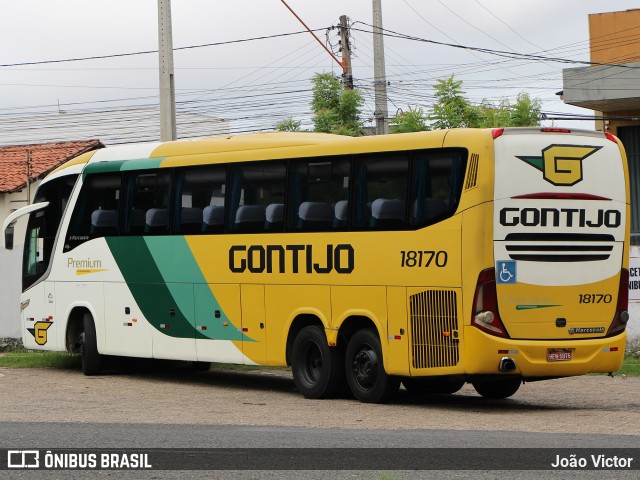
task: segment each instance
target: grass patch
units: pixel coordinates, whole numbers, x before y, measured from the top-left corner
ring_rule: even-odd
[[[626,355],[621,369],[615,374],[617,375],[636,376],[640,376],[640,357],[633,355]]]
[[[15,368],[39,368],[44,367],[66,369],[81,367],[81,357],[76,354],[72,354],[65,352],[33,351],[25,351],[21,352],[11,352],[0,354],[0,367]]]
[[[0,353],[0,367],[11,368],[40,368],[44,367],[66,369],[81,368],[81,356],[65,352],[36,351],[30,350],[17,351]],[[634,355],[626,355],[622,367],[615,375],[640,376],[640,356]],[[268,369],[271,370],[289,370],[285,367],[269,367],[249,365],[241,365],[217,363],[212,363],[212,369],[234,371],[251,371]]]

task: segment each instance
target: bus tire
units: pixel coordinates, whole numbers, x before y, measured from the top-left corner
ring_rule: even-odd
[[[407,377],[402,380],[402,382],[405,388],[410,394],[453,394],[459,391],[464,385],[464,380],[453,379],[449,378],[433,378]]]
[[[306,398],[315,399],[334,397],[344,385],[344,360],[340,349],[329,347],[323,328],[316,325],[305,326],[297,335],[292,346],[292,371],[295,384],[300,393]]]
[[[87,311],[83,316],[82,351],[82,370],[84,375],[89,376],[99,375],[102,371],[103,357],[97,350],[97,339],[94,321],[92,315]]]
[[[472,384],[476,391],[483,397],[489,399],[504,399],[509,397],[516,393],[521,384],[521,378],[509,378],[509,379],[485,381],[486,382],[473,382]]]
[[[345,364],[347,382],[354,396],[363,403],[384,403],[397,393],[400,383],[400,377],[390,376],[385,372],[380,341],[376,331],[367,328],[358,331],[351,338],[347,346]]]

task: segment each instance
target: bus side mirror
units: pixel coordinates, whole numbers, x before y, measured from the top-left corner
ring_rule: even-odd
[[[14,229],[13,224],[5,229],[5,249],[11,250],[13,249],[14,235]]]

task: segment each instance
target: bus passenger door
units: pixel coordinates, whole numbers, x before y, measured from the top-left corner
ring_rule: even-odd
[[[241,292],[242,316],[242,329],[244,336],[242,344],[246,363],[266,364],[267,353],[266,330],[265,305],[265,292],[264,285],[241,285]]]
[[[240,286],[236,284],[194,284],[195,305],[197,361],[239,364],[243,364],[240,298]]]

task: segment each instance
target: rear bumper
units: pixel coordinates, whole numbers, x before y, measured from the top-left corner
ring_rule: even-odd
[[[464,335],[465,348],[463,358],[465,373],[470,375],[501,374],[499,367],[500,360],[504,357],[510,357],[515,361],[516,369],[508,374],[520,375],[525,378],[574,376],[590,373],[607,373],[619,370],[623,361],[626,343],[626,332],[614,337],[606,338],[571,340],[525,340],[505,339],[489,335],[472,326],[465,326]],[[547,352],[549,348],[560,349],[572,349],[572,359],[568,360],[551,362],[547,360]]]

